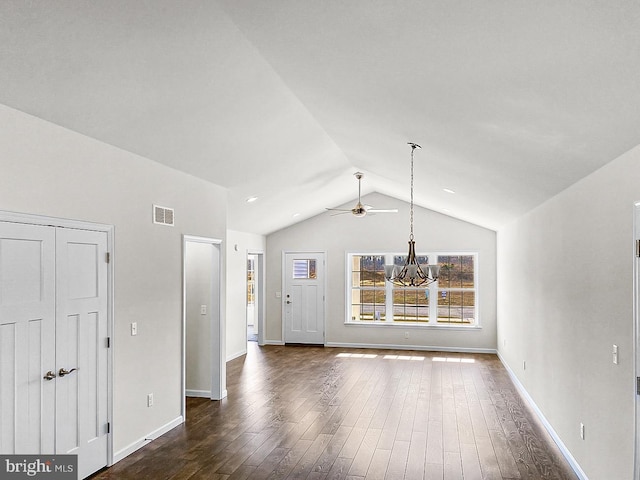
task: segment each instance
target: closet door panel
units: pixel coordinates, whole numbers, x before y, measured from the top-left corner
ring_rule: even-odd
[[[54,453],[55,403],[55,377],[46,374],[55,372],[55,230],[50,227],[0,222],[0,454],[41,454]]]

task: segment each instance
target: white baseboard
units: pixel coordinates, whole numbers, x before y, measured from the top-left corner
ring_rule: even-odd
[[[188,397],[211,398],[211,391],[198,390],[194,390],[186,389],[185,394],[186,397]]]
[[[221,394],[220,398],[212,398],[212,400],[221,400],[227,397],[228,393],[228,392],[226,389],[222,391]]]
[[[245,350],[237,352],[227,357],[226,361],[228,362],[232,360],[241,356],[246,355],[247,351],[246,348]]]
[[[266,340],[265,338],[264,343],[264,345],[284,345],[284,342],[281,340]]]
[[[113,463],[114,464],[118,462],[147,444],[171,430],[184,422],[184,418],[180,416],[145,436],[133,442],[129,445],[114,454]]]
[[[508,365],[502,356],[497,352],[498,357],[505,368],[514,384],[520,393],[528,402],[558,447],[565,458],[580,480],[589,480],[585,473],[560,438],[550,423],[536,404],[533,399],[513,371]]]
[[[496,349],[480,348],[454,347],[431,346],[417,345],[401,345],[379,344],[341,343],[343,342],[326,342],[325,347],[359,348],[368,349],[402,350],[432,351],[441,352],[464,353],[480,353],[495,354],[497,353]]]

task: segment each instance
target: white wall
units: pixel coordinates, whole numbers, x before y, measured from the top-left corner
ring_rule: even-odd
[[[226,244],[227,266],[227,308],[226,337],[227,359],[235,358],[246,353],[247,341],[246,295],[247,291],[247,258],[248,252],[266,252],[266,238],[261,235],[236,231],[228,230]]]
[[[590,480],[632,479],[634,434],[633,301],[633,206],[640,198],[640,147],[637,147],[498,232],[498,352],[514,372]],[[619,345],[619,365],[612,364],[612,344]],[[585,423],[586,439],[580,440],[579,425]]]
[[[212,305],[212,292],[213,288],[212,267],[214,260],[214,246],[210,244],[197,242],[186,242],[185,249],[185,266],[186,300],[185,304],[186,322],[186,384],[187,396],[200,396],[211,397],[212,377],[212,349],[217,347],[212,346],[211,317],[218,305]],[[201,305],[206,305],[207,313],[203,315],[201,311]]]
[[[226,190],[138,156],[0,105],[0,208],[4,210],[82,220],[115,225],[115,247],[114,424],[114,451],[118,453],[157,429],[178,418],[181,412],[182,250],[182,233],[224,239],[226,227]],[[176,227],[152,225],[152,203],[175,208]],[[135,320],[138,324],[138,336],[130,336],[129,324]],[[146,407],[146,393],[154,393],[154,407]]]
[[[346,310],[345,268],[347,252],[396,252],[405,254],[408,247],[409,223],[409,204],[380,194],[371,194],[363,197],[363,202],[381,208],[399,208],[398,214],[380,214],[356,218],[349,214],[336,216],[325,213],[267,236],[267,280],[266,284],[267,314],[266,342],[282,342],[282,322],[281,299],[275,298],[275,292],[282,291],[282,251],[327,251],[326,332],[325,341],[329,343],[429,347],[447,349],[496,350],[496,235],[493,231],[416,206],[414,226],[417,251],[435,251],[478,252],[480,317],[482,329],[456,330],[411,328],[409,340],[403,337],[408,328],[384,326],[344,325]]]

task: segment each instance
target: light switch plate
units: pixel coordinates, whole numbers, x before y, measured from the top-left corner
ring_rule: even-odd
[[[206,315],[207,313],[207,305],[201,305],[200,314],[202,315]]]
[[[613,347],[612,353],[613,357],[613,363],[617,365],[618,363],[618,346],[614,344]]]
[[[131,325],[131,335],[133,336],[137,335],[137,322],[132,322]]]

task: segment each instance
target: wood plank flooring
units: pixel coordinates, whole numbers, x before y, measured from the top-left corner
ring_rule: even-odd
[[[190,397],[187,402],[187,421],[110,468],[95,474],[94,479],[223,479],[232,480],[287,479],[340,480],[406,479],[410,480],[541,479],[560,480],[577,478],[552,440],[515,389],[502,365],[495,355],[378,350],[362,350],[293,346],[259,346],[249,341],[247,355],[229,362],[227,367],[228,399],[218,402]]]

